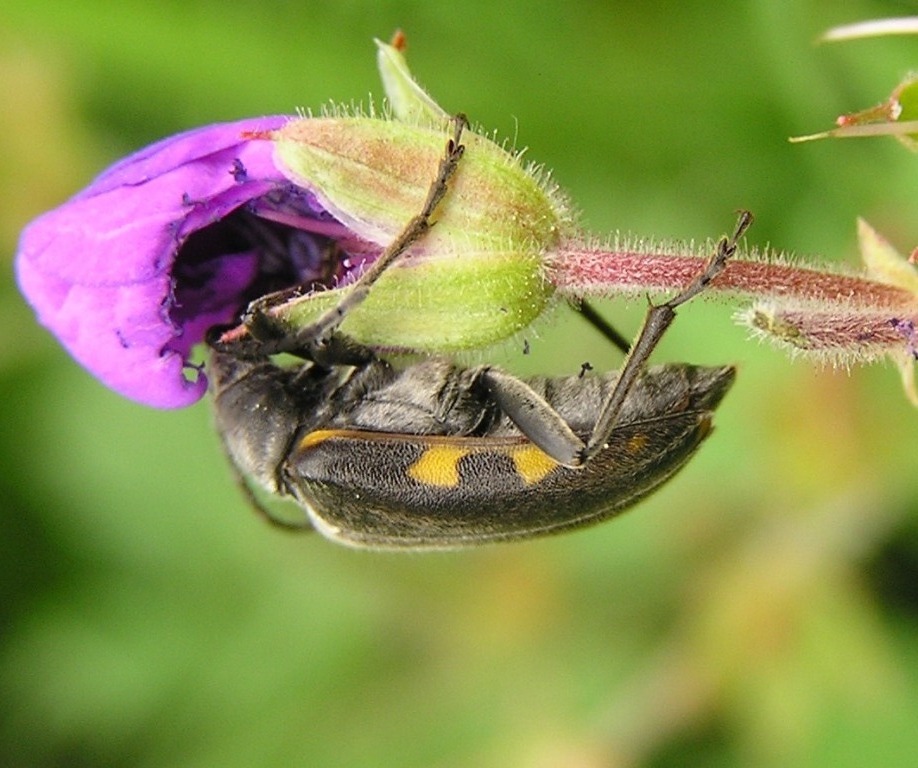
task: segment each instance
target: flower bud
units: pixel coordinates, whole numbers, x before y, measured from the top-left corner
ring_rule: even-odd
[[[433,228],[382,276],[365,302],[345,320],[340,329],[360,342],[377,347],[438,352],[479,347],[502,340],[528,325],[545,310],[554,290],[544,268],[570,219],[558,195],[516,156],[484,137],[467,131],[463,136],[465,151],[444,199],[432,216]],[[310,191],[321,205],[362,242],[351,250],[365,255],[364,268],[421,212],[447,145],[449,122],[433,127],[369,117],[300,118],[271,133],[278,167],[293,183]],[[277,308],[271,315],[284,332],[304,325],[338,302],[358,273],[352,268],[341,287],[301,298]]]

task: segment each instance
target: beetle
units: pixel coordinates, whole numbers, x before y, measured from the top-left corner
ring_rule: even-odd
[[[635,383],[602,450],[579,467],[565,466],[541,448],[498,405],[493,390],[495,368],[459,368],[442,359],[427,360],[400,370],[377,358],[360,365],[328,367],[309,362],[285,369],[268,360],[252,360],[215,352],[210,361],[218,428],[234,466],[272,493],[293,498],[304,508],[310,524],[330,539],[357,547],[434,549],[527,538],[582,526],[613,516],[653,491],[684,465],[711,430],[711,414],[733,382],[734,368],[667,365],[649,369]],[[617,375],[597,377],[538,378],[518,383],[543,400],[578,435],[590,435],[603,402],[616,387]]]
[[[724,268],[752,217],[742,212],[732,237],[722,239],[704,269],[680,294],[651,308],[619,374],[521,379],[490,365],[463,367],[437,357],[399,367],[336,331],[343,317],[365,298],[378,276],[429,229],[432,212],[446,193],[450,177],[462,155],[460,118],[423,210],[358,282],[346,301],[294,336],[251,338],[243,345],[217,328],[211,332],[208,371],[213,396],[216,427],[244,489],[268,519],[286,527],[314,528],[332,540],[356,547],[383,549],[439,549],[529,538],[596,523],[625,510],[663,484],[686,463],[711,430],[712,414],[735,379],[735,368],[671,364],[647,368],[648,357],[676,315],[676,308],[700,293]],[[299,526],[275,518],[256,500],[246,477],[272,494],[293,499],[304,509],[307,520]],[[300,358],[294,365],[280,365],[271,356],[282,351]],[[257,315],[248,327],[258,329]]]

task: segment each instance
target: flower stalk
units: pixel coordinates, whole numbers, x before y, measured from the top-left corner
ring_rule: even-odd
[[[902,367],[908,395],[918,405],[911,380],[916,354],[915,330],[918,326],[918,275],[911,264],[902,257],[864,221],[859,222],[860,241],[867,272],[861,276],[788,263],[776,258],[736,258],[709,286],[706,294],[754,299],[754,304],[735,313],[736,320],[750,329],[756,337],[768,339],[796,356],[809,356],[817,360],[843,366],[875,361],[889,355]],[[705,254],[687,255],[683,245],[676,254],[667,248],[655,248],[642,241],[616,241],[608,248],[589,247],[574,243],[563,245],[551,260],[551,279],[559,294],[580,297],[594,297],[674,291],[687,284],[705,263]]]
[[[683,244],[675,246],[676,253],[669,247],[658,248],[643,241],[619,241],[606,248],[595,248],[573,243],[561,247],[551,262],[551,279],[556,288],[565,295],[584,297],[606,297],[623,294],[636,294],[677,290],[689,282],[699,271],[713,245],[696,255],[684,255],[689,247]],[[768,259],[752,259],[747,255],[734,259],[711,286],[709,291],[716,293],[814,303],[900,309],[915,302],[915,296],[905,288],[857,275],[835,272]]]

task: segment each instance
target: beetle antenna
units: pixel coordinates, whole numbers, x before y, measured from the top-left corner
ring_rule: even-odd
[[[289,521],[275,515],[262,501],[257,495],[250,482],[234,460],[229,450],[224,436],[220,434],[221,445],[235,483],[240,492],[249,505],[258,516],[271,525],[289,532],[306,533],[313,532],[314,528],[306,517],[300,521]]]

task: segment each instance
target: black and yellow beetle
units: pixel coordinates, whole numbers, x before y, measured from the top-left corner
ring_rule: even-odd
[[[268,359],[249,360],[215,352],[210,363],[217,424],[233,464],[270,492],[295,499],[305,509],[310,524],[327,537],[354,546],[374,548],[449,548],[532,537],[599,522],[638,502],[679,470],[711,431],[711,414],[734,380],[734,368],[667,365],[644,371],[632,388],[602,449],[580,467],[565,466],[538,446],[541,438],[557,439],[549,427],[544,434],[526,435],[499,404],[492,388],[508,375],[486,367],[460,369],[443,360],[426,361],[400,370],[375,358],[361,365],[324,367],[307,361],[294,368],[280,368]],[[530,379],[525,385],[579,436],[589,437],[618,376]],[[528,420],[539,429],[538,417]]]
[[[379,275],[428,229],[431,213],[446,192],[448,180],[463,151],[458,139],[463,123],[460,119],[422,212],[355,286],[347,301],[295,335],[240,345],[213,331],[208,365],[217,427],[236,472],[277,496],[293,498],[305,511],[308,522],[289,527],[314,528],[331,539],[356,547],[429,549],[450,548],[534,537],[599,522],[636,503],[679,471],[711,431],[712,413],[734,381],[734,368],[673,364],[647,369],[650,354],[674,318],[676,308],[698,294],[722,270],[752,218],[744,212],[731,239],[723,238],[703,271],[678,296],[651,308],[620,373],[522,380],[489,365],[463,368],[440,358],[398,368],[335,331],[344,316],[361,302]],[[269,357],[276,352],[294,353],[302,361],[284,368]]]

